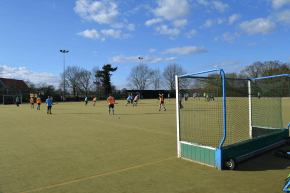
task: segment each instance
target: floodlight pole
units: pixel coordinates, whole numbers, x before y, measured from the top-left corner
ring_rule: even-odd
[[[141,91],[140,95],[140,99],[141,99],[142,93],[142,84],[141,87],[140,91]],[[141,61],[143,58],[144,57],[139,57],[140,63],[141,66]],[[143,83],[143,82],[142,81],[142,83]]]
[[[64,102],[65,100],[65,53],[68,53],[70,51],[68,50],[60,50],[60,52],[64,53],[64,69],[63,73],[64,79],[64,83],[63,81],[64,86],[63,99]]]

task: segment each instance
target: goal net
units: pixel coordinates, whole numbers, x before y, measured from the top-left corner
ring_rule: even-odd
[[[22,104],[22,95],[20,94],[16,95],[3,95],[1,99],[2,99],[2,103],[3,105],[12,104],[16,104],[16,100],[17,96],[19,99],[19,103]]]

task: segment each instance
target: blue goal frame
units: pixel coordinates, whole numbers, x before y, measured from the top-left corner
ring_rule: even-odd
[[[179,95],[178,90],[178,78],[185,78],[196,77],[196,75],[204,74],[217,71],[221,71],[220,72],[222,76],[223,90],[223,138],[219,146],[219,148],[215,148],[214,158],[215,162],[214,164],[216,169],[223,170],[223,160],[224,156],[229,159],[229,155],[233,149],[230,150],[229,148],[224,152],[223,148],[223,144],[226,138],[226,86],[225,81],[226,79],[224,70],[219,68],[195,73],[175,76],[176,86],[176,105],[177,127],[177,155],[180,159],[182,156],[182,145],[187,149],[189,149],[189,147],[184,146],[185,144],[181,144],[180,139],[179,119],[179,115],[178,98]],[[277,135],[275,140],[271,143],[271,142],[266,145],[266,147],[260,147],[256,150],[251,152],[242,152],[243,155],[238,157],[239,161],[246,159],[261,153],[267,151],[284,143],[286,138],[289,137],[289,131],[290,123],[289,123],[285,132]],[[277,77],[286,76],[290,77],[289,73],[279,75],[264,77],[248,79],[240,79],[241,80],[255,80],[273,78]],[[246,141],[240,145],[243,147],[250,141]],[[203,146],[196,147],[199,148],[203,148],[209,149],[211,149],[207,147]],[[229,79],[238,79],[240,78],[226,78]],[[239,146],[235,146],[236,150]],[[197,76],[201,79],[203,77]],[[202,164],[208,165],[203,162]],[[208,78],[207,76],[203,78]],[[196,161],[199,162],[201,161]]]

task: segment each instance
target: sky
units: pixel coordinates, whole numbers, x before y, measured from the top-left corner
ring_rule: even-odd
[[[283,63],[290,62],[289,38],[290,16],[290,0],[169,0],[103,0],[99,1],[89,0],[64,0],[60,1],[46,0],[17,1],[2,0],[0,4],[0,77],[28,80],[35,84],[41,84],[54,85],[57,89],[61,80],[59,73],[63,73],[65,56],[65,66],[78,66],[90,71],[96,66],[100,68],[106,64],[112,64],[112,67],[118,67],[117,71],[112,73],[112,83],[117,86],[117,89],[128,88],[128,77],[133,67],[142,63],[146,64],[152,69],[158,69],[162,72],[167,65],[174,63],[181,65],[187,74],[221,67],[225,72],[238,72],[257,61],[261,62],[278,60]],[[69,53],[63,54],[59,50],[69,50]],[[144,57],[140,62],[139,57]]]

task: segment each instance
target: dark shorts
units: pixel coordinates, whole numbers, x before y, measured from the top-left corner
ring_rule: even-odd
[[[31,103],[31,105],[34,105],[34,103]]]
[[[52,106],[47,106],[47,110],[51,110]]]
[[[138,100],[134,100],[135,104],[137,101]]]
[[[114,104],[110,104],[108,105],[109,109],[112,108],[113,109],[114,108]]]
[[[37,103],[39,105],[42,103]]]
[[[160,104],[164,104],[164,101],[160,101]]]
[[[133,101],[133,99],[131,99],[131,104]]]

